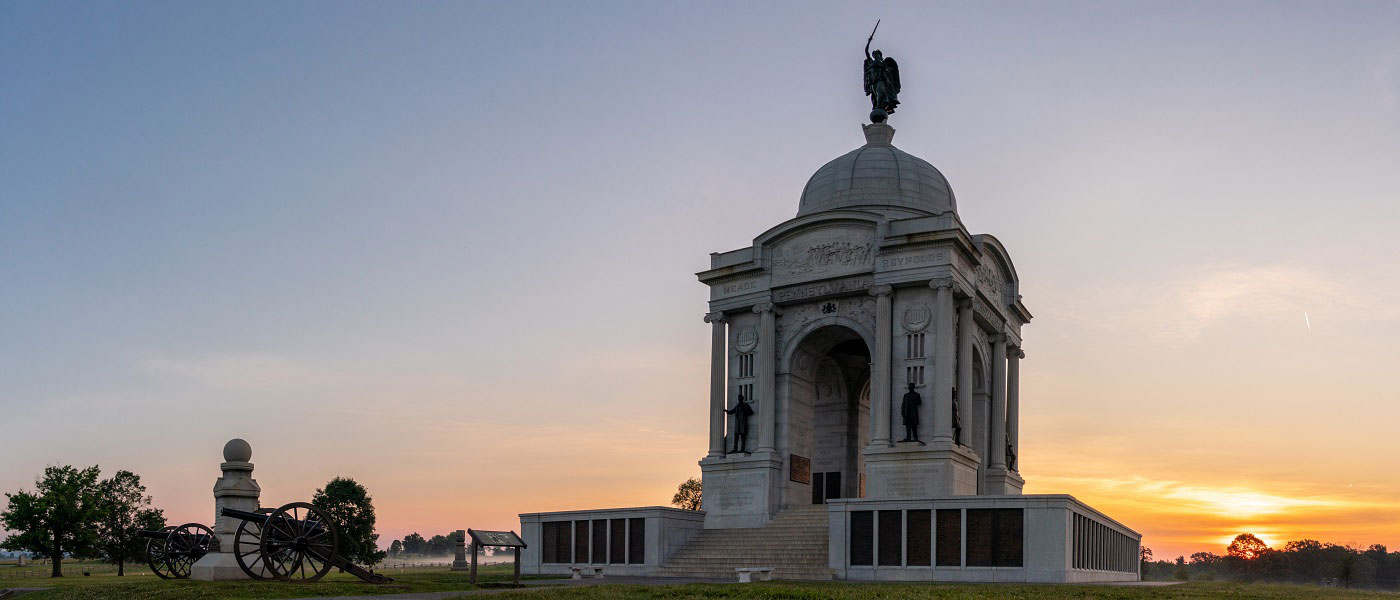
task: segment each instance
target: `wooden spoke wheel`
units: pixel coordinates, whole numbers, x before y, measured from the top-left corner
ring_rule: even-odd
[[[173,578],[167,563],[167,536],[149,539],[146,548],[147,563],[152,572],[162,579],[169,579]],[[167,533],[173,530],[175,526],[166,526],[159,531]]]
[[[261,543],[262,557],[265,565],[275,578],[285,581],[310,582],[318,580],[328,572],[337,556],[338,548],[337,532],[333,522],[325,511],[305,502],[295,502],[282,506],[268,516],[262,529]]]
[[[166,538],[165,547],[166,562],[171,578],[182,579],[189,578],[192,565],[209,552],[218,550],[218,541],[213,531],[207,526],[196,523],[187,523],[171,530]]]
[[[234,540],[234,555],[239,566],[248,576],[256,580],[265,580],[273,578],[262,553],[261,543],[262,533],[262,523],[251,521],[242,521],[237,529]]]

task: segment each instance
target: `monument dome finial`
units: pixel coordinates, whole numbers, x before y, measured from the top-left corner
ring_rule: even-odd
[[[223,457],[226,462],[247,462],[251,461],[252,451],[250,444],[241,438],[235,438],[227,442],[223,449]]]

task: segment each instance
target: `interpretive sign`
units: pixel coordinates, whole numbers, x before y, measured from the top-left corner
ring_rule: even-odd
[[[520,579],[520,549],[526,547],[525,542],[513,531],[487,531],[468,529],[468,533],[472,539],[471,552],[470,582],[476,584],[476,578],[479,548],[487,546],[498,547],[509,547],[514,548],[514,581],[518,586]]]

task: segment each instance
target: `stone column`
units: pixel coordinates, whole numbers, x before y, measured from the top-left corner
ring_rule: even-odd
[[[220,551],[207,554],[191,567],[191,578],[205,581],[239,579],[250,579],[238,565],[234,553],[234,538],[240,521],[234,518],[220,516],[223,508],[255,512],[259,509],[260,486],[251,476],[254,466],[250,461],[252,454],[251,446],[244,440],[236,438],[226,443],[223,450],[222,476],[217,480],[213,489],[214,501],[214,531],[220,542]]]
[[[1008,364],[1006,398],[1007,404],[1007,442],[1016,456],[1016,465],[1007,465],[1012,471],[1019,471],[1020,454],[1019,443],[1019,361],[1026,355],[1019,347],[1011,347],[1008,352]]]
[[[758,389],[755,395],[759,396],[761,403],[759,407],[759,452],[775,452],[776,413],[775,409],[776,397],[775,381],[776,361],[776,317],[777,307],[771,302],[756,304],[752,310],[760,315],[760,330],[758,347],[759,359]]]
[[[876,298],[876,316],[875,347],[872,351],[873,357],[870,398],[872,415],[871,422],[872,431],[870,445],[876,447],[888,447],[890,443],[891,417],[891,382],[892,324],[892,287],[888,285],[876,285],[871,288],[869,293]]]
[[[1005,449],[1006,445],[1006,367],[1007,363],[1006,338],[1005,334],[998,334],[992,337],[992,396],[991,419],[991,446],[990,469],[1005,469],[1006,465]]]
[[[725,317],[722,312],[705,314],[704,321],[711,324],[712,338],[709,421],[709,457],[723,457],[725,453],[725,424],[727,345],[727,335]]]
[[[958,304],[958,328],[959,334],[957,352],[957,393],[954,400],[957,404],[963,431],[958,443],[966,446],[971,439],[972,427],[971,410],[972,403],[968,401],[974,390],[972,357],[973,347],[973,300],[964,298]]]
[[[931,412],[927,406],[922,406],[920,434],[927,430],[930,414],[933,427],[932,443],[953,443],[953,434],[951,421],[952,401],[952,392],[954,385],[954,364],[956,337],[954,326],[953,282],[951,278],[931,280],[930,286],[936,290],[935,305],[935,340],[933,385],[932,390],[933,399]]]

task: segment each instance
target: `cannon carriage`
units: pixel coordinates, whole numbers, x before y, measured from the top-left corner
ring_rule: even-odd
[[[148,565],[152,572],[164,579],[184,579],[189,578],[192,565],[210,552],[218,552],[220,547],[218,538],[209,527],[196,523],[188,523],[183,525],[166,527],[159,530],[143,530],[138,532],[139,536],[147,539],[146,553]]]
[[[308,582],[320,580],[332,568],[337,568],[370,583],[388,583],[393,579],[358,566],[339,553],[339,534],[334,521],[324,510],[304,502],[293,502],[274,509],[264,509],[254,512],[225,508],[221,510],[221,516],[237,519],[241,522],[235,534],[233,553],[236,561],[245,574],[254,579]]]

